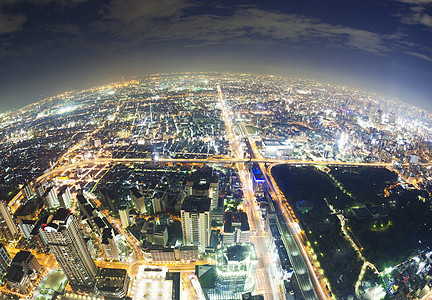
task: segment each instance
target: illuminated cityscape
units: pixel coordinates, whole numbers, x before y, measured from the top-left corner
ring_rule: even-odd
[[[430,114],[405,103],[367,92],[300,79],[266,75],[223,73],[179,73],[153,75],[131,81],[124,81],[80,91],[73,91],[43,100],[1,116],[0,148],[1,156],[0,251],[1,293],[12,299],[358,299],[379,299],[387,297],[430,299],[432,213],[430,209],[432,119]]]
[[[347,1],[171,0],[0,0],[0,300],[245,300],[432,300],[432,0]]]

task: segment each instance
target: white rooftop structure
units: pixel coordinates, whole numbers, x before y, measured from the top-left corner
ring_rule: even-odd
[[[147,299],[145,300],[160,299],[172,299],[172,292],[173,284],[172,280],[166,280],[166,276],[168,271],[168,267],[160,267],[141,265],[139,269],[133,284],[132,291],[132,299],[136,300]]]

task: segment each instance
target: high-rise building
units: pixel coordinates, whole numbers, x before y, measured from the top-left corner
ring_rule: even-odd
[[[45,237],[42,230],[43,224],[46,224],[46,219],[47,221],[48,216],[45,216],[35,223],[35,225],[30,234],[33,245],[35,245],[37,253],[47,253],[49,249],[48,246],[48,242]]]
[[[110,299],[124,299],[128,293],[129,281],[130,280],[126,270],[124,269],[102,268],[99,273],[97,280],[97,288],[101,295]]]
[[[57,190],[53,185],[46,190],[45,191],[42,197],[42,198],[44,201],[47,208],[55,208],[60,206],[57,196]]]
[[[168,231],[166,226],[160,225],[156,225],[154,231],[154,235],[153,239],[155,244],[165,247],[168,241]]]
[[[389,115],[388,119],[388,123],[392,125],[395,125],[396,121],[396,114],[393,112],[392,111]]]
[[[211,200],[211,207],[216,209],[218,202],[218,176],[213,174],[212,168],[206,166],[189,175],[187,182],[187,196],[196,196],[209,197]]]
[[[12,237],[15,238],[19,236],[19,231],[12,217],[12,215],[6,202],[4,201],[0,201],[0,217],[5,223]]]
[[[67,208],[69,208],[72,201],[72,197],[69,186],[65,185],[61,187],[57,197],[60,207]]]
[[[158,196],[160,195],[154,195],[152,199],[151,198],[152,209],[153,213],[157,213],[162,212],[162,201],[161,197]]]
[[[183,243],[188,246],[199,246],[200,252],[205,252],[205,248],[209,245],[211,226],[211,212],[210,214],[211,199],[207,197],[187,196],[184,201],[181,210],[181,217],[183,236]]]
[[[6,273],[11,263],[11,258],[9,254],[2,243],[0,243],[0,274],[2,274]]]
[[[114,259],[118,260],[119,259],[119,255],[118,250],[115,239],[117,237],[113,234],[113,230],[109,228],[105,228],[101,236],[101,243],[104,254],[106,258]]]
[[[266,184],[264,176],[259,166],[258,165],[254,165],[252,168],[253,190],[255,195],[258,196],[264,196],[265,186]]]
[[[249,242],[250,234],[250,229],[246,212],[225,212],[224,216],[223,235],[223,244],[245,243]]]
[[[116,199],[115,193],[114,195],[113,192],[108,190],[104,188],[100,188],[99,191],[100,200],[103,205],[107,208],[114,211],[115,209],[116,203],[115,199]]]
[[[45,190],[45,189],[43,185],[41,184],[37,184],[35,187],[36,196],[39,198],[42,198],[43,194],[44,196]]]
[[[29,199],[33,197],[35,193],[34,194],[33,188],[31,184],[32,183],[27,183],[22,189],[22,191],[24,195],[27,198],[25,199]]]
[[[132,201],[134,204],[139,213],[143,214],[147,213],[147,209],[144,196],[137,188],[133,187],[130,190],[130,194]]]
[[[97,268],[91,256],[79,227],[76,217],[68,210],[60,207],[54,215],[48,217],[47,224],[43,226],[43,234],[48,242],[50,249],[54,254],[59,264],[62,268],[69,281],[70,286],[74,289],[83,290],[94,290],[96,280]]]
[[[119,214],[122,226],[122,227],[126,228],[130,225],[129,216],[129,210],[128,208],[124,208],[119,210]]]
[[[32,220],[24,220],[20,218],[18,218],[18,226],[22,234],[26,239],[30,239],[31,237],[31,233],[35,225],[36,221]]]
[[[6,283],[7,283],[7,287],[12,290],[16,289],[20,291],[21,293],[26,294],[28,291],[31,285],[30,280],[30,278],[27,273],[22,266],[16,266],[12,268],[10,268],[5,277]]]
[[[20,266],[22,266],[26,273],[30,274],[34,272],[39,273],[42,269],[42,267],[34,255],[29,251],[21,250],[15,256],[12,261],[11,267]]]
[[[255,274],[258,262],[258,260],[254,245],[250,243],[245,243],[243,244],[238,244],[226,245],[217,251],[216,258],[216,269],[217,273],[216,288],[221,298],[219,299],[241,299],[241,294],[253,291],[255,284]]]

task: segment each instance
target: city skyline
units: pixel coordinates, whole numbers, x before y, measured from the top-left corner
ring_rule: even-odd
[[[311,1],[296,3],[274,1],[270,3],[259,1],[218,1],[212,2],[173,0],[144,2],[131,0],[94,1],[7,0],[0,3],[0,112],[18,108],[43,98],[74,89],[78,89],[151,73],[201,71],[226,71],[289,75],[354,86],[379,92],[390,98],[394,97],[432,112],[432,105],[429,100],[432,62],[430,34],[432,29],[431,2],[427,0],[396,0],[387,2],[365,1],[354,3]]]

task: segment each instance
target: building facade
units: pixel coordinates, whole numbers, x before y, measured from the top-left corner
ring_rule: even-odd
[[[225,245],[223,248],[219,249],[216,255],[216,268],[217,274],[216,287],[221,299],[234,299],[241,298],[242,293],[252,292],[255,286],[255,277],[258,261],[254,245],[250,243],[245,243],[243,244],[239,244]]]
[[[83,290],[94,290],[96,282],[97,268],[91,256],[79,227],[76,217],[70,211],[61,207],[56,213],[48,218],[48,223],[43,228],[43,234],[48,242],[50,249],[54,254],[59,264],[62,268],[69,281],[70,286],[74,289]]]
[[[0,216],[6,225],[8,230],[9,230],[10,234],[13,238],[17,238],[20,234],[18,229],[13,219],[12,215],[6,202],[4,201],[0,201]]]
[[[0,243],[0,272],[1,274],[5,274],[7,271],[11,263],[11,258],[9,254],[5,248],[3,244]]]
[[[210,214],[211,199],[207,197],[188,196],[184,200],[181,211],[181,216],[183,239],[183,244],[187,246],[198,246],[201,252],[205,252],[205,248],[209,245],[211,226],[211,212]]]

